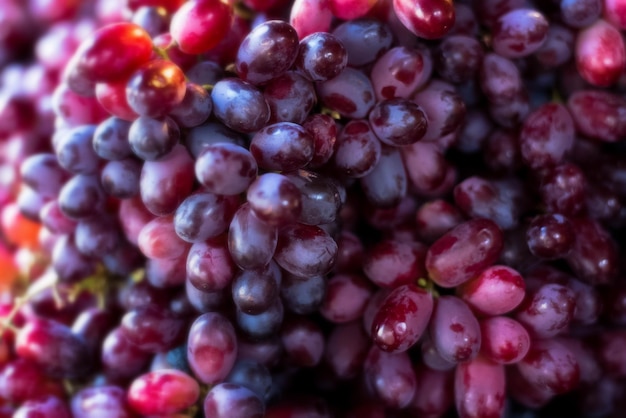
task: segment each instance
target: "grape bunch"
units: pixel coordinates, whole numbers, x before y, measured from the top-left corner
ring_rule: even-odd
[[[28,0],[0,0],[0,263],[0,417],[347,418],[459,417],[464,418],[620,417],[626,407],[626,265],[626,6],[618,0],[251,0]]]

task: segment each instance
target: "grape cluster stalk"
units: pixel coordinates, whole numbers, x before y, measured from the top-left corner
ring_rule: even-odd
[[[626,407],[626,128],[626,2],[615,0],[0,0],[0,418],[458,418],[622,418]]]

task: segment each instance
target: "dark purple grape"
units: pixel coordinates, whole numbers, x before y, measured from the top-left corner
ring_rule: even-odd
[[[200,86],[213,85],[223,77],[224,70],[218,63],[208,60],[203,60],[205,61],[198,62],[186,71],[186,75],[190,82]]]
[[[336,261],[338,249],[337,245],[333,238],[320,228],[315,226],[300,224],[293,224],[285,227],[280,231],[274,259],[284,269],[297,276],[307,277],[327,274],[334,266]]]
[[[572,219],[572,223],[576,237],[572,249],[566,259],[570,267],[579,279],[593,285],[610,283],[616,276],[618,270],[619,258],[615,242],[607,230],[595,221],[587,218]]]
[[[408,180],[401,152],[395,147],[383,146],[381,149],[381,155],[379,161],[374,170],[369,173],[360,179],[361,187],[368,201],[377,207],[392,207],[400,203],[407,193],[408,187]]]
[[[268,122],[271,115],[270,108],[261,91],[251,84],[237,78],[224,78],[215,84],[211,93],[211,97],[213,104],[213,113],[222,123],[235,131],[245,133],[250,133],[259,130]]]
[[[186,266],[188,280],[198,289],[207,292],[213,292],[223,289],[231,283],[236,271],[236,267],[232,259],[225,239],[219,237],[215,239],[205,242],[193,244],[189,251]]]
[[[303,76],[293,71],[289,71],[265,84],[263,91],[265,99],[269,106],[271,114],[268,123],[285,122],[290,122],[298,124],[302,124],[306,119],[315,104],[317,100],[313,84]]]
[[[322,306],[320,308],[320,312],[324,318],[336,324],[351,322],[363,316],[367,307],[373,291],[371,284],[361,274],[336,274],[327,282],[326,292]],[[370,326],[367,330],[373,329]]]
[[[411,144],[416,142],[423,138],[426,133],[428,126],[428,120],[424,111],[415,103],[406,99],[397,98],[378,102],[369,114],[369,121],[372,129],[376,135],[383,143],[393,146],[402,146]]]
[[[479,323],[467,304],[457,297],[453,296],[441,296],[437,301],[433,311],[429,326],[429,333],[436,350],[443,359],[452,363],[462,363],[474,359],[478,354],[481,344],[481,336]]]
[[[267,265],[253,270],[248,269],[240,271],[235,277],[232,284],[232,298],[238,310],[249,315],[255,315],[260,314],[268,310],[275,302],[279,295],[279,291],[281,282],[281,272],[279,267],[273,261]]]
[[[539,49],[545,41],[549,26],[548,22],[544,15],[537,11],[530,9],[520,8],[508,12],[499,16],[496,20],[492,29],[493,39],[493,48],[496,53],[504,57],[511,58],[517,58],[527,56]]]
[[[95,152],[92,143],[96,126],[94,125],[84,125],[72,129],[64,133],[56,143],[54,148],[56,152],[58,162],[61,167],[74,174],[83,174],[87,175],[96,173],[99,167],[99,161],[98,156]]]
[[[254,339],[260,339],[267,338],[277,333],[281,327],[284,316],[284,309],[280,298],[276,298],[267,310],[254,315],[245,313],[240,310],[236,310],[236,319],[238,327],[243,333]]]
[[[289,273],[283,273],[282,278],[280,292],[285,308],[297,314],[304,315],[310,314],[318,310],[322,303],[326,292],[326,280],[324,276],[320,275],[316,275],[308,277],[303,277],[295,276]]]
[[[286,22],[272,19],[257,26],[244,38],[239,48],[235,62],[236,73],[244,80],[256,85],[262,84],[286,72],[293,64],[297,56],[299,43],[298,36],[294,28]]]
[[[97,155],[101,158],[108,160],[122,160],[132,155],[128,137],[131,124],[132,123],[116,117],[110,117],[98,125],[93,135],[93,147]]]
[[[174,120],[168,117],[155,119],[150,117],[140,116],[131,125],[128,135],[128,141],[133,152],[138,157],[147,161],[153,161],[161,159],[171,152],[174,147],[180,141],[180,131],[178,126]]]
[[[513,61],[494,53],[489,53],[485,55],[480,72],[480,82],[481,88],[487,99],[496,104],[504,104],[510,101],[520,94],[523,88],[523,84],[519,70]]]
[[[131,76],[126,85],[126,98],[131,109],[139,115],[151,117],[160,117],[166,115],[183,101],[185,95],[186,85],[183,71],[174,63],[168,60],[155,59],[144,64]]]
[[[364,120],[355,120],[348,122],[337,138],[337,143],[334,155],[334,165],[339,172],[349,177],[358,178],[363,177],[373,171],[379,161],[382,147],[380,142],[374,133],[368,122]]]
[[[546,259],[561,258],[568,255],[572,247],[575,239],[575,235],[573,227],[567,218],[559,214],[546,214],[537,216],[532,219],[526,231],[526,237],[529,250],[536,256]]]
[[[333,29],[332,33],[343,45],[347,53],[348,65],[355,67],[363,66],[373,62],[391,47],[393,40],[393,35],[388,26],[377,20],[364,18],[360,19],[350,20],[342,23]]]
[[[136,159],[132,158],[126,158],[128,159],[110,161],[105,164],[101,172],[101,182],[103,190],[109,195],[121,199],[127,199],[136,196],[140,193],[140,179],[142,168],[142,163]]]
[[[184,145],[192,156],[197,159],[202,151],[206,146],[221,143],[229,143],[244,146],[248,143],[240,133],[234,131],[227,127],[223,124],[218,122],[209,122],[187,130],[184,134]]]
[[[372,395],[377,395],[386,406],[393,408],[403,408],[408,406],[414,396],[417,384],[415,373],[411,365],[411,360],[406,352],[394,353],[387,353],[381,350],[376,346],[372,346],[366,358],[363,368],[364,376],[366,384]]]
[[[56,198],[64,184],[67,180],[69,175],[60,165],[55,155],[48,153],[39,153],[27,157],[22,163],[20,167],[20,175],[22,182],[34,189],[39,194],[44,197]]]
[[[554,213],[559,213],[568,216],[575,216],[580,214],[584,210],[585,202],[586,179],[583,171],[576,165],[569,163],[565,163],[556,166],[550,170],[543,176],[539,189],[543,202],[547,210]]]
[[[213,107],[210,95],[202,86],[188,82],[186,85],[186,91],[182,102],[171,111],[168,115],[181,127],[186,128],[190,128],[198,126],[205,122],[209,117],[212,111]]]
[[[176,210],[174,217],[174,227],[177,234],[181,239],[192,243],[205,241],[215,237],[225,232],[228,228],[233,213],[238,203],[237,198],[231,198],[199,190],[185,199]]]
[[[250,151],[256,160],[260,168],[267,170],[278,171],[290,171],[302,168],[310,162],[314,154],[314,144],[313,139],[301,125],[289,122],[279,122],[267,126],[258,131],[253,137],[250,146]]]
[[[133,413],[127,403],[126,396],[126,391],[122,387],[111,385],[87,387],[80,390],[71,397],[71,409],[72,413],[75,418],[92,418],[96,416],[108,416],[120,418],[131,418]]]
[[[298,222],[310,225],[318,225],[327,224],[333,222],[337,219],[341,205],[341,199],[336,182],[326,177],[311,171],[299,170],[285,175],[301,192],[302,211],[298,219]]]
[[[256,216],[263,221],[273,225],[285,225],[297,220],[302,211],[302,195],[298,188],[285,175],[269,172],[258,177],[250,186],[247,191],[247,199]]]
[[[88,218],[80,220],[77,225],[74,234],[74,241],[77,249],[83,254],[89,257],[101,257],[106,254],[113,251],[120,241],[120,231],[114,219],[107,217],[98,217],[94,218]]]
[[[438,80],[433,80],[428,84],[426,88],[417,92],[412,99],[421,109],[426,115],[428,122],[426,132],[421,140],[425,141],[437,141],[444,136],[452,133],[462,126],[466,113],[466,108],[465,104],[452,85]]]
[[[578,133],[588,137],[597,139],[608,142],[615,142],[626,135],[626,124],[622,115],[626,112],[626,99],[608,91],[594,90],[582,90],[573,93],[568,99],[567,106],[572,116]]]
[[[440,77],[446,81],[453,83],[462,83],[471,80],[477,75],[483,60],[484,50],[480,42],[474,37],[459,34],[446,37],[439,45],[435,51],[433,58],[435,68]]]
[[[317,32],[306,36],[300,40],[298,54],[295,63],[296,68],[306,77],[313,82],[325,81],[333,78],[343,71],[346,66],[348,61],[348,57],[346,49],[342,43],[335,35],[325,32]]]
[[[143,351],[151,353],[163,352],[173,348],[180,343],[184,337],[185,329],[185,320],[176,317],[170,312],[154,307],[149,307],[135,309],[128,312],[123,316],[120,328],[125,338],[136,347]]]
[[[64,235],[57,239],[51,255],[51,265],[58,276],[60,281],[70,283],[74,283],[86,278],[91,275],[96,271],[96,260],[81,253],[77,247],[74,236],[70,235]]]
[[[257,162],[252,154],[245,148],[235,144],[225,142],[206,145],[197,156],[195,164],[195,172],[197,180],[210,192],[225,195],[236,195],[244,192],[256,177],[258,168]]]
[[[66,402],[57,397],[51,396],[45,398],[41,398],[36,400],[29,400],[23,403],[20,407],[16,409],[13,415],[13,418],[27,418],[31,417],[50,418],[71,418],[71,414]]]

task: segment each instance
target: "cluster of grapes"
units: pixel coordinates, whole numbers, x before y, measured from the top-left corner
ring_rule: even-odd
[[[524,0],[290,0],[129,0],[86,2],[75,0],[0,0],[0,242],[0,416],[57,418],[146,417],[268,418],[301,417],[619,417],[626,406],[626,283],[621,282],[626,244],[626,46],[626,5],[618,0],[556,0],[543,3]]]

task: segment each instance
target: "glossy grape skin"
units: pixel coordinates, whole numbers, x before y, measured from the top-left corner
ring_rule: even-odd
[[[199,126],[189,129],[184,136],[184,144],[190,154],[197,159],[205,146],[221,143],[228,143],[243,146],[247,143],[241,134],[236,132],[219,122],[207,122]]]
[[[586,218],[574,219],[573,224],[576,237],[571,251],[566,259],[568,263],[579,279],[585,282],[593,285],[610,283],[616,277],[618,266],[618,256],[615,242],[605,229],[597,222]]]
[[[472,359],[476,357],[480,348],[481,338],[479,322],[469,308],[467,304],[460,299],[454,296],[442,296],[437,301],[432,314],[432,318],[429,324],[429,334],[433,342],[434,347],[444,360],[453,363],[461,363]]]
[[[554,103],[549,103],[538,108],[529,114],[523,123],[519,138],[522,158],[524,162],[532,168],[537,169],[558,164],[573,147],[575,136],[575,128],[573,119],[565,106]]]
[[[126,121],[134,121],[139,115],[130,107],[126,93],[126,88],[129,76],[125,79],[108,82],[98,82],[95,87],[95,95],[98,102],[110,115],[114,116]]]
[[[93,140],[93,147],[97,155],[101,158],[108,160],[120,160],[128,157],[133,154],[128,142],[128,135],[131,124],[127,121],[114,117],[110,117],[98,125],[94,133]]]
[[[107,385],[95,387],[87,387],[76,392],[72,397],[70,404],[72,413],[75,418],[93,418],[99,414],[119,418],[132,418],[132,413],[126,401],[126,392],[123,388],[113,385]]]
[[[523,278],[519,272],[507,266],[501,265],[495,265],[487,268],[474,278],[457,288],[457,295],[463,299],[475,312],[485,315],[499,315],[507,313],[516,308],[524,299],[526,285]]]
[[[529,55],[538,50],[545,41],[549,25],[547,20],[540,12],[530,9],[515,9],[502,15],[497,18],[492,29],[493,33],[493,47],[495,52],[502,56],[509,58],[517,58]]]
[[[143,65],[128,79],[126,90],[126,97],[131,108],[140,115],[151,117],[158,117],[166,115],[184,100],[186,89],[186,85],[183,71],[176,65],[170,61],[156,59]]]
[[[215,84],[211,93],[211,97],[214,106],[213,111],[215,116],[223,123],[230,128],[238,132],[249,133],[259,130],[268,122],[271,115],[270,109],[261,91],[251,84],[237,78],[224,78]]]
[[[447,135],[452,133],[463,124],[466,114],[466,108],[465,104],[452,85],[448,83],[438,80],[433,80],[422,90],[417,92],[411,99],[424,111],[428,119],[427,130],[422,140],[434,142]]]
[[[257,173],[257,163],[252,154],[244,148],[234,144],[224,143],[218,143],[205,146],[196,159],[195,166],[196,177],[209,192],[226,195],[235,195],[244,192],[256,177]]]
[[[280,298],[276,298],[267,310],[255,315],[245,313],[240,310],[236,310],[236,320],[238,328],[246,335],[253,339],[258,340],[268,338],[278,333],[282,325],[284,317],[284,308]]]
[[[374,318],[371,333],[376,344],[383,350],[387,352],[404,352],[417,343],[426,329],[432,313],[434,304],[431,294],[413,284],[408,284],[397,287],[386,297]]]
[[[580,368],[573,352],[563,343],[557,339],[546,339],[544,340],[534,340],[526,357],[516,365],[517,369],[522,376],[539,389],[543,390],[547,389],[556,394],[565,393],[578,385],[580,377]]]
[[[600,87],[607,87],[615,83],[623,72],[626,62],[626,47],[619,30],[603,20],[599,19],[591,26],[585,29],[578,34],[576,41],[575,55],[577,68],[580,74],[585,80],[593,85]]]
[[[369,351],[364,364],[364,376],[366,384],[372,393],[378,396],[385,405],[394,408],[403,408],[409,405],[414,395],[417,385],[415,373],[411,366],[411,362],[406,352],[396,353],[386,353],[374,345]]]
[[[245,387],[234,383],[220,383],[212,388],[207,395],[204,401],[203,408],[205,416],[217,418],[262,418],[265,414],[265,407],[264,403],[256,393]]]
[[[342,43],[335,35],[324,32],[316,32],[304,37],[300,40],[298,52],[294,65],[305,77],[314,82],[326,81],[340,74],[346,66],[348,62],[348,57],[346,49]]]
[[[419,37],[427,39],[435,39],[442,38],[453,26],[455,19],[454,5],[451,1],[445,0],[422,0],[418,1],[398,0],[394,0],[393,5],[396,14],[402,23],[412,32]]]
[[[460,416],[464,418],[495,418],[504,416],[505,398],[506,389],[505,384],[505,373],[504,366],[494,363],[480,356],[472,361],[460,364],[455,371],[455,404]]]
[[[338,218],[341,205],[340,186],[332,179],[308,170],[299,170],[286,174],[286,177],[301,191],[301,196],[302,210],[298,218],[298,222],[309,225],[320,225],[332,223]]]
[[[481,337],[481,353],[491,361],[501,364],[513,364],[525,357],[529,349],[531,342],[529,334],[521,324],[513,319],[507,317],[499,316],[484,319],[480,321]]]
[[[96,213],[102,210],[105,202],[105,195],[99,180],[96,176],[84,175],[79,174],[73,177],[64,184],[59,194],[58,200],[61,211],[70,218],[76,220],[92,216]]]
[[[566,330],[573,317],[575,306],[575,295],[573,291],[567,287],[557,284],[547,284],[534,291],[529,292],[516,313],[515,318],[526,327],[530,334],[538,338],[547,338],[555,336],[565,330]]]
[[[382,150],[382,146],[379,140],[374,133],[369,123],[364,120],[353,120],[346,125],[337,138],[337,143],[334,155],[334,164],[338,171],[349,177],[362,178],[373,171],[380,158]]]
[[[559,214],[547,214],[545,215],[540,215],[532,219],[526,231],[526,237],[529,250],[535,255],[541,258],[548,259],[560,258],[568,255],[573,245],[575,238],[574,230],[569,220],[565,217]]]
[[[378,102],[371,111],[368,118],[373,131],[380,140],[387,145],[396,146],[400,146],[409,145],[418,141],[426,134],[428,123],[428,119],[426,114],[418,105],[411,101],[404,99],[392,99]]]
[[[186,266],[187,274],[187,278],[193,286],[200,290],[207,292],[213,292],[223,289],[231,283],[236,271],[236,266],[231,257],[226,239],[220,237],[205,242],[193,244],[189,252]]]
[[[263,23],[252,30],[244,39],[239,48],[235,65],[237,74],[244,80],[256,85],[262,84],[280,75],[289,69],[296,59],[299,42],[298,35],[293,27],[285,22],[274,20]]]
[[[260,314],[269,309],[278,297],[280,288],[282,275],[280,270],[276,263],[271,262],[261,268],[241,270],[235,277],[232,284],[232,298],[238,310],[250,315]]]
[[[414,91],[426,83],[431,75],[433,67],[433,62],[429,51],[426,47],[410,48],[403,46],[397,46],[389,50],[379,58],[375,62],[371,72],[371,79],[374,90],[378,100],[387,99],[392,99],[397,97],[408,98],[412,95]]]
[[[391,31],[388,26],[376,20],[364,18],[365,19],[352,20],[342,23],[333,29],[332,33],[344,47],[347,53],[348,63],[351,67],[360,67],[371,63],[390,48],[393,40]]]
[[[362,72],[347,66],[340,74],[333,78],[317,84],[317,92],[319,101],[330,109],[338,112],[341,116],[353,119],[365,118],[375,103],[375,97],[373,87],[369,78]]]
[[[102,345],[101,358],[103,371],[106,376],[114,381],[123,382],[133,378],[139,373],[147,367],[151,359],[151,355],[141,350],[128,341],[120,327],[117,327],[107,334]]]
[[[205,241],[218,236],[226,231],[233,214],[238,203],[237,199],[209,193],[200,189],[185,199],[177,209],[173,220],[176,233],[182,239],[192,243]]]
[[[363,271],[370,280],[379,287],[392,289],[415,282],[418,278],[424,278],[426,274],[424,263],[426,248],[418,243],[414,242],[401,242],[385,238],[367,250],[363,257],[362,264]]]
[[[477,218],[460,224],[437,240],[428,250],[426,258],[426,265],[430,278],[442,287],[454,287],[467,281],[497,260],[503,245],[503,238],[500,230],[493,221]]]
[[[320,228],[315,226],[300,224],[293,224],[285,227],[280,231],[274,259],[282,268],[295,275],[305,277],[315,275],[323,275],[328,273],[334,266],[336,261],[338,248],[336,243],[330,235]]]
[[[188,335],[188,348],[187,357],[189,364],[195,375],[202,383],[214,384],[225,379],[235,363],[237,351],[237,341],[234,328],[230,321],[219,313],[212,312],[203,314],[194,321]]]
[[[20,177],[25,184],[31,187],[43,196],[52,198],[57,197],[60,190],[67,179],[68,175],[59,164],[54,154],[48,153],[39,153],[30,156],[23,161],[20,167]]]
[[[295,0],[292,5],[289,16],[289,22],[295,29],[300,39],[318,32],[330,32],[332,20],[334,16],[330,7],[329,1]],[[316,16],[312,20],[311,16]]]
[[[4,399],[17,404],[20,404],[31,399],[44,398],[48,396],[62,396],[64,391],[59,380],[48,377],[43,369],[35,363],[18,357],[4,365],[0,377],[0,393]]]
[[[287,310],[301,315],[311,314],[319,309],[323,302],[326,291],[326,280],[323,275],[318,275],[304,278],[287,273],[283,273],[280,288],[280,294],[284,305]]]
[[[375,168],[369,173],[360,179],[360,183],[367,200],[375,206],[380,208],[393,207],[400,203],[402,199],[406,197],[408,189],[408,177],[404,165],[401,152],[396,147],[382,146],[380,158]]]
[[[218,45],[221,40],[225,37],[229,30],[232,18],[232,9],[228,4],[215,0],[196,0],[185,2],[180,8],[176,8],[170,24],[170,30],[172,37],[176,42],[181,50],[188,54],[200,54],[209,50]]]
[[[194,404],[198,399],[200,395],[200,389],[196,380],[185,373],[177,370],[158,370],[139,376],[133,381],[128,389],[128,403],[132,409],[144,415],[161,414],[172,414],[183,411]]]
[[[175,146],[169,154],[160,160],[147,162],[142,167],[140,182],[140,192],[142,200],[149,211],[156,215],[162,216],[173,213],[182,201],[190,194],[193,184],[193,162],[185,148],[180,144]]]
[[[100,29],[88,39],[83,42],[75,54],[79,57],[77,64],[87,77],[94,81],[110,81],[126,77],[149,59],[152,53],[152,44],[149,34],[144,30],[135,24],[124,22],[106,26]]]
[[[143,351],[153,353],[164,352],[176,346],[184,336],[184,329],[185,321],[176,317],[170,312],[152,307],[146,307],[132,310],[127,312],[122,318],[121,325],[121,329],[126,339],[135,346]]]
[[[92,145],[95,129],[95,125],[84,125],[72,129],[65,133],[55,144],[55,150],[59,165],[66,170],[74,174],[93,174],[97,172],[98,168],[98,156],[95,152]]]
[[[230,254],[234,261],[240,268],[247,269],[255,269],[264,267],[269,263],[273,256],[276,248],[278,236],[278,229],[273,225],[263,221],[256,216],[254,211],[250,204],[246,203],[240,207],[234,215],[229,227],[228,236],[228,246]]]
[[[250,144],[250,151],[256,160],[260,168],[267,170],[278,171],[290,171],[302,168],[312,159],[314,151],[314,146],[313,139],[302,126],[289,122],[279,122],[267,126],[258,131],[253,137]]]
[[[141,116],[134,121],[131,126],[128,133],[128,142],[134,154],[141,159],[148,161],[154,161],[160,159],[168,154],[179,141],[180,137],[180,129],[173,119],[168,117],[156,119],[144,116]]]
[[[272,80],[265,85],[263,90],[265,99],[270,108],[271,115],[268,123],[285,122],[289,122],[300,124],[304,122],[317,101],[313,83],[308,80],[298,72],[292,71],[288,71],[280,76]]]
[[[171,259],[180,257],[185,253],[189,246],[189,244],[178,237],[175,228],[172,215],[158,217],[148,222],[141,230],[138,237],[138,247],[146,257],[153,259]]]
[[[594,90],[582,90],[573,93],[568,99],[567,106],[574,120],[578,133],[607,142],[616,142],[626,134],[626,123],[623,122],[623,116],[626,111],[626,100],[619,96],[608,91]]]
[[[301,193],[298,189],[285,175],[269,172],[258,177],[250,186],[247,191],[247,199],[256,216],[260,219],[272,225],[285,225],[294,221],[300,216],[302,210]]]

